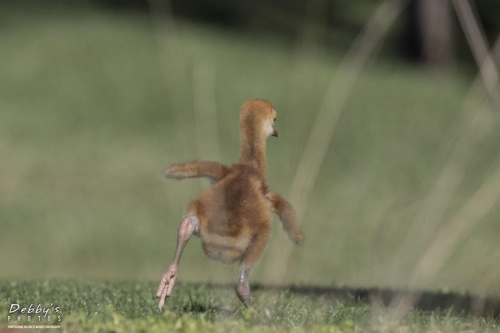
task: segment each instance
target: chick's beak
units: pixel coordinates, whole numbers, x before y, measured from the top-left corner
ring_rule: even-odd
[[[278,137],[278,133],[274,128],[273,131],[272,136],[277,137]]]

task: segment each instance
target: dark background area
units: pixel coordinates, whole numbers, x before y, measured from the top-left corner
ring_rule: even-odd
[[[21,11],[46,10],[69,10],[80,7],[85,8],[89,5],[109,11],[136,13],[146,13],[152,10],[159,10],[180,19],[209,25],[239,33],[253,34],[266,38],[277,38],[291,42],[305,35],[312,35],[319,44],[337,49],[347,48],[362,28],[370,14],[381,1],[375,0],[293,0],[289,1],[279,0],[264,1],[194,0],[183,1],[179,0],[168,1],[156,0],[79,0],[68,2],[56,0],[48,0],[38,1],[25,0],[21,1],[10,1],[10,5]],[[425,52],[422,45],[424,41],[422,5],[427,0],[415,0],[409,2],[390,35],[384,47],[384,52],[411,62],[427,62]],[[470,65],[474,60],[451,3],[446,0],[437,0],[447,8],[444,20],[449,24],[449,54],[439,64],[445,64],[454,61],[464,62]],[[495,0],[479,0],[471,2],[489,43],[493,43],[500,32],[500,2]]]
[[[359,33],[365,23],[366,15],[381,1],[375,0],[314,0],[310,1],[304,0],[238,1],[220,0],[211,1],[205,0],[173,0],[166,7],[176,17],[213,25],[226,29],[271,35],[292,40],[303,33],[304,26],[310,26],[317,31],[319,42],[336,48],[350,46],[350,40],[336,38],[335,30],[341,29],[346,34],[352,37]],[[422,15],[419,11],[423,1],[410,1],[392,34],[388,47],[391,54],[412,62],[426,62],[425,52],[422,48],[423,36],[421,25]],[[500,32],[500,2],[495,0],[478,0],[472,2],[489,42],[493,43]],[[435,2],[447,3],[451,34],[450,39],[450,57],[445,62],[453,59],[470,63],[473,59],[470,50],[452,7],[448,1],[439,0]],[[93,0],[93,3],[109,10],[134,11],[148,11],[154,3],[163,3],[159,0]]]

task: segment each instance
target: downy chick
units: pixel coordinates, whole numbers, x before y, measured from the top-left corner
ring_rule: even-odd
[[[272,222],[271,211],[277,213],[285,230],[292,241],[299,245],[303,244],[304,236],[298,228],[296,216],[291,204],[280,196],[269,191],[266,179],[266,139],[270,136],[278,136],[275,126],[276,112],[270,103],[264,100],[253,99],[245,102],[241,110],[240,122],[242,147],[239,161],[230,167],[214,162],[192,162],[173,165],[166,169],[165,175],[167,178],[180,179],[198,177],[206,177],[212,179],[213,185],[190,203],[185,216],[180,223],[177,238],[177,246],[174,259],[162,277],[157,293],[160,299],[158,307],[162,309],[166,299],[171,293],[178,276],[178,266],[183,251],[192,234],[200,237],[203,250],[208,258],[228,264],[238,261],[240,265],[240,276],[236,285],[236,293],[245,306],[251,306],[251,298],[248,278],[250,270],[254,267],[268,242]]]

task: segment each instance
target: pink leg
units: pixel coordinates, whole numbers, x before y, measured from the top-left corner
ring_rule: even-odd
[[[195,225],[194,225],[196,217],[194,216],[188,216],[183,219],[180,224],[178,231],[176,252],[173,261],[165,272],[160,282],[156,296],[160,298],[158,307],[160,311],[163,308],[166,298],[169,297],[175,284],[177,277],[178,265],[184,249],[187,243],[195,230]]]
[[[262,233],[258,236],[253,238],[252,242],[248,248],[244,257],[241,261],[241,270],[239,279],[236,285],[236,292],[238,297],[241,301],[247,308],[251,306],[251,293],[248,279],[250,270],[254,267],[257,261],[261,255],[267,243],[269,236],[268,231]]]
[[[248,278],[250,269],[241,268],[241,272],[240,277],[236,285],[236,291],[237,295],[240,300],[245,306],[246,307],[250,307],[251,305],[251,296],[249,283]]]

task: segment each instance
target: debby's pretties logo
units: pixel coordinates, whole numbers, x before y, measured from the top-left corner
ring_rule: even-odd
[[[30,303],[29,306],[14,303],[11,304],[8,312],[7,321],[12,322],[14,321],[19,322],[24,321],[41,323],[42,322],[62,322],[61,309],[59,306],[55,306],[52,302],[49,307],[45,307],[40,304],[35,305]]]

